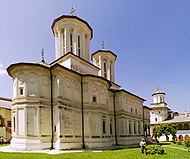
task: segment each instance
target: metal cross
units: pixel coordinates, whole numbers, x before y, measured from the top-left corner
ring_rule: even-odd
[[[70,11],[70,16],[74,16],[74,14],[76,10],[72,5],[72,7]]]
[[[44,49],[42,47],[42,52],[41,53],[42,57],[42,61],[40,62],[45,62],[44,57]]]
[[[101,45],[101,49],[104,50],[105,48],[105,41],[102,41],[100,47]]]

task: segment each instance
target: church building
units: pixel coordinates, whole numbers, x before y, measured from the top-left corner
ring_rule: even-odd
[[[89,51],[90,41],[93,37],[93,30],[89,24],[84,20],[74,15],[63,15],[53,21],[52,27],[52,31],[55,38],[55,50],[56,60],[49,64],[45,63],[43,56],[41,63],[27,63],[23,62],[12,64],[7,68],[8,74],[12,77],[13,83],[12,116],[12,133],[11,148],[18,150],[67,149],[110,148],[114,146],[123,145],[129,146],[138,144],[140,140],[144,135],[144,126],[149,124],[149,120],[144,120],[143,107],[144,99],[123,89],[115,82],[115,70],[114,68],[117,56],[113,51],[104,49],[98,50],[91,54]],[[150,110],[146,108],[146,112]]]

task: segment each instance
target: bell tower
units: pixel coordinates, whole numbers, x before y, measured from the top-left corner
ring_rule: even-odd
[[[111,82],[115,82],[114,71],[114,64],[117,57],[112,51],[108,50],[102,50],[104,49],[100,50],[99,50],[93,53],[91,57],[94,65],[98,67],[100,69],[98,75],[103,77],[111,81]]]
[[[163,121],[167,119],[169,114],[168,115],[168,111],[169,107],[168,109],[166,102],[165,104],[165,93],[159,90],[159,89],[158,87],[156,92],[152,94],[153,98],[153,103],[151,104],[152,106],[152,110],[150,116],[150,122],[153,123],[158,123]]]
[[[87,22],[80,18],[72,14],[70,15],[64,15],[54,20],[52,25],[52,29],[55,39],[55,51],[56,59],[58,59],[64,55],[70,52],[79,57],[89,62],[90,62],[90,51],[89,53],[90,39],[91,41],[93,35],[93,31],[89,24]]]

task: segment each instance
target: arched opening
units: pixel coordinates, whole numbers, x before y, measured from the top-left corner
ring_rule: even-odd
[[[4,119],[0,114],[0,127],[3,127],[4,125]]]
[[[177,140],[177,136],[175,134],[172,138],[172,141],[176,141]]]
[[[183,141],[183,136],[181,135],[179,135],[179,141]]]
[[[186,122],[184,125],[184,130],[189,130],[189,126]]]
[[[178,130],[183,130],[183,128],[182,124],[179,124],[178,126]]]
[[[185,135],[184,140],[186,142],[190,142],[190,138],[189,135]]]

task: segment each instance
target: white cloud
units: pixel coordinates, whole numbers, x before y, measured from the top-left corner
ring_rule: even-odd
[[[4,68],[3,70],[3,65],[4,64],[0,63],[0,76],[5,75],[7,75],[7,72]]]

